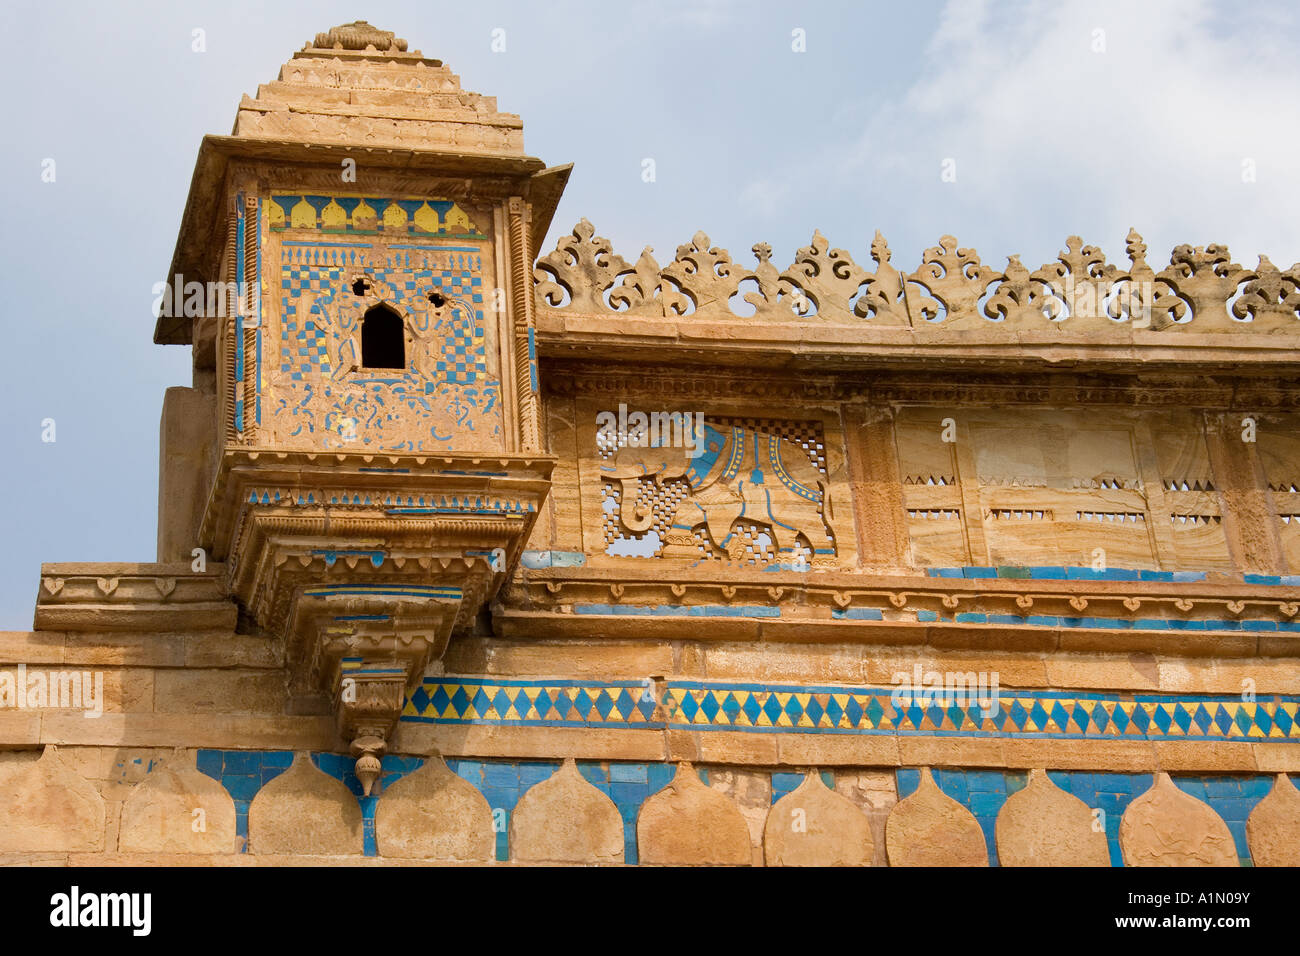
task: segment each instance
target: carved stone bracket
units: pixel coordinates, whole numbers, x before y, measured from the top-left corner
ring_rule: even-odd
[[[348,662],[351,666],[345,669],[341,666],[337,674],[338,726],[341,736],[349,742],[349,752],[356,759],[355,772],[362,785],[364,795],[369,796],[382,768],[381,759],[404,704],[409,680],[408,668],[403,662],[396,665],[387,662],[362,659]]]
[[[265,632],[284,638],[289,685],[295,695],[326,692],[334,702],[339,728],[358,760],[357,773],[368,792],[407,692],[418,686],[430,662],[442,656],[454,631],[469,628],[512,570],[548,489],[552,459],[540,457],[450,458],[240,450],[224,454],[202,530],[207,547],[224,560],[225,587]]]

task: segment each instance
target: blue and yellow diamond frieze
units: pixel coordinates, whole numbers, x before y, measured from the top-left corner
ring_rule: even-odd
[[[1253,701],[1193,696],[1018,691],[966,702],[920,691],[901,693],[895,688],[811,687],[669,680],[656,694],[649,682],[491,680],[473,677],[427,678],[406,702],[402,719],[423,722],[638,729],[680,728],[775,733],[873,734],[1119,740],[1300,741],[1300,697],[1274,697]]]

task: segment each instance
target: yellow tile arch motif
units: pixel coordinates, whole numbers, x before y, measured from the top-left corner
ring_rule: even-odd
[[[432,236],[462,239],[486,239],[466,211],[453,200],[432,198],[395,198],[352,195],[276,194],[265,201],[268,228],[273,232],[291,230],[310,230],[333,233]]]

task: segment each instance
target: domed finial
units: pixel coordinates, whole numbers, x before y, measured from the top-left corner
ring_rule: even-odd
[[[407,51],[407,40],[396,37],[393,32],[381,30],[370,25],[367,21],[359,20],[352,23],[334,27],[324,33],[318,33],[311,47],[318,49],[339,49],[357,51],[364,51],[371,47],[380,52],[392,51],[403,52]]]

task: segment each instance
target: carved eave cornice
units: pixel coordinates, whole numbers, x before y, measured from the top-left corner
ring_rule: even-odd
[[[202,539],[226,560],[226,587],[265,630],[278,636],[297,630],[293,608],[311,593],[329,592],[333,603],[371,600],[374,589],[386,590],[387,603],[403,607],[413,594],[415,599],[454,596],[454,610],[441,637],[470,624],[480,608],[495,594],[518,558],[547,493],[554,458],[529,456],[413,456],[230,448],[224,453],[205,519]],[[316,660],[313,650],[291,648],[290,658],[300,664]]]
[[[338,102],[295,102],[292,96],[283,95],[286,83],[274,83],[261,86],[256,98],[245,95],[239,105],[241,125],[247,114],[263,117],[287,113],[311,113],[315,118],[388,120],[396,124],[414,121],[440,122],[463,127],[481,127],[503,133],[507,131],[522,131],[522,120],[516,115],[467,110],[461,105],[449,108],[411,107],[403,104],[393,105],[376,96],[368,102],[358,102],[353,96]],[[467,155],[503,155],[499,148],[465,150]],[[241,131],[240,135],[250,139],[256,137]],[[400,146],[395,142],[387,142],[382,145]],[[522,156],[522,150],[512,155]]]
[[[897,369],[862,370],[836,375],[821,368],[805,371],[778,367],[759,377],[750,370],[727,367],[689,369],[645,362],[618,367],[610,361],[569,360],[553,357],[543,363],[542,380],[547,394],[598,398],[615,404],[631,395],[677,402],[800,401],[886,405],[892,402],[969,405],[1033,404],[1042,405],[1108,404],[1129,407],[1204,407],[1255,411],[1300,409],[1300,372],[1290,377],[1259,374],[1240,377],[1223,370],[1197,375],[1140,370],[1136,372],[1024,371],[1014,376],[990,374],[987,367],[949,374],[939,381],[930,373]]]
[[[726,570],[682,567],[649,571],[608,567],[529,569],[517,577],[493,611],[498,633],[506,638],[621,639],[671,635],[673,640],[794,641],[911,645],[1012,650],[1149,651],[1218,656],[1298,656],[1300,633],[1268,626],[1300,621],[1300,587],[1248,584],[1225,573],[1189,582],[939,578],[906,574]],[[1109,624],[1136,620],[1177,622],[1159,629]],[[1220,620],[1267,622],[1242,629],[1210,625]]]
[[[478,520],[471,511],[451,506],[439,512],[432,507],[422,510],[416,503],[420,496],[463,499],[469,496],[486,496],[502,508],[489,517],[521,518],[529,529],[548,490],[555,459],[549,456],[398,454],[229,447],[222,454],[199,534],[215,556],[225,557],[256,488],[268,495],[264,512],[312,520],[355,518],[392,518],[395,527],[423,516]],[[350,500],[331,503],[331,497],[340,497],[346,491]]]
[[[300,522],[286,534],[282,519],[253,516],[247,536],[240,542],[238,567],[229,564],[229,588],[265,628],[278,635],[291,625],[292,607],[308,589],[336,590],[341,601],[349,596],[349,589],[367,599],[368,589],[391,589],[394,603],[405,601],[402,589],[437,587],[454,589],[458,609],[451,626],[468,627],[478,609],[500,587],[531,526],[521,519],[455,523],[422,521],[412,526],[354,527],[331,528],[330,534],[320,534],[320,524]],[[343,540],[355,544],[354,548],[331,550],[331,544]],[[494,546],[506,553],[501,560],[493,560]],[[372,536],[354,536],[357,530],[371,532]]]
[[[816,325],[716,319],[710,320],[634,318],[560,311],[539,307],[537,314],[537,347],[542,358],[595,359],[632,365],[666,360],[704,367],[758,367],[817,373],[887,369],[1000,370],[1019,372],[1057,369],[1117,372],[1232,370],[1246,374],[1300,374],[1300,333],[1252,334],[1173,332],[1124,328],[1095,331],[946,331],[941,328],[893,328],[828,321]]]
[[[43,563],[34,619],[34,629],[88,632],[234,631],[238,609],[224,591],[225,567],[211,562],[202,573],[193,572],[191,564],[79,563]]]
[[[572,164],[549,168],[535,157],[464,152],[453,149],[426,149],[390,146],[323,144],[284,139],[207,135],[201,142],[167,278],[178,275],[201,282],[217,281],[225,205],[223,200],[228,171],[234,162],[330,167],[337,174],[342,158],[354,159],[359,167],[433,178],[444,177],[466,179],[490,177],[514,184],[514,192],[531,203],[530,236],[533,250],[539,248],[551,224],[558,202],[572,170]],[[192,344],[192,317],[160,316],[155,323],[154,340],[155,344]]]
[[[348,63],[368,62],[382,64],[396,64],[409,66],[417,63],[429,68],[438,68],[444,65],[440,59],[423,56],[419,51],[379,50],[352,50],[329,47],[325,48],[308,45],[293,54],[293,59],[337,60]]]

